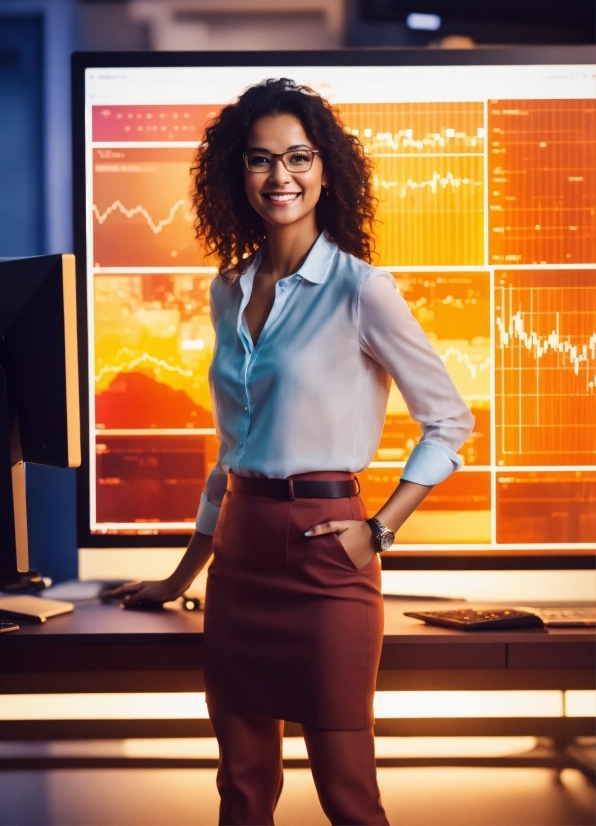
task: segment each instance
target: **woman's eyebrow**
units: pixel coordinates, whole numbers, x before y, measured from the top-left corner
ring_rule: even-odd
[[[251,147],[245,150],[251,152],[256,151],[260,151],[265,152],[271,154],[276,154],[271,152],[272,151],[263,147],[255,146],[256,147]],[[291,151],[296,149],[303,148],[311,149],[313,148],[306,144],[300,144],[294,145],[288,147],[286,151]]]

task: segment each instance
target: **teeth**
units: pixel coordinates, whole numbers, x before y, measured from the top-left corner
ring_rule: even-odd
[[[297,197],[297,193],[289,193],[287,194],[268,194],[267,197],[272,200],[277,201],[289,201],[293,200]]]

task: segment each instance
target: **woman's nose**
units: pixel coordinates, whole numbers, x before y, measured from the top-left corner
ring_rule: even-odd
[[[272,165],[269,176],[269,181],[276,184],[280,184],[289,182],[290,178],[289,174],[282,162],[282,158],[273,158]]]

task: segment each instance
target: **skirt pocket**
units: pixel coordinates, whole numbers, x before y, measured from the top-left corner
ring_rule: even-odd
[[[338,534],[332,533],[327,535],[332,541],[337,553],[338,553],[344,563],[348,565],[354,572],[359,572],[359,570],[349,555],[340,539]]]

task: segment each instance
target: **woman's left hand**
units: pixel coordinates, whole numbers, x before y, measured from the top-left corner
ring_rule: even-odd
[[[370,527],[365,521],[344,520],[340,521],[329,521],[316,526],[306,532],[305,536],[313,536],[331,533],[336,534],[346,553],[358,570],[363,569],[376,553],[373,541],[373,535]]]

